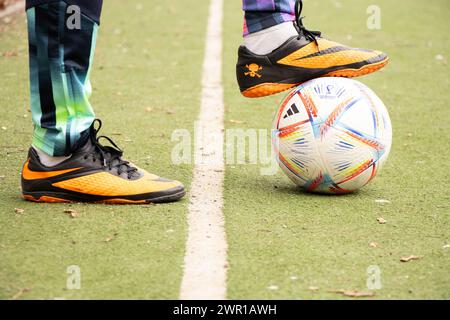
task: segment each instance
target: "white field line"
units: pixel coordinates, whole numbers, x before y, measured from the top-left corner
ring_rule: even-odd
[[[6,9],[0,12],[0,19],[2,19],[8,16],[18,12],[20,11],[24,11],[25,9],[25,1],[20,1],[18,2],[13,4],[13,5],[6,7]]]
[[[201,105],[199,117],[196,126],[195,164],[189,202],[188,225],[188,235],[184,268],[184,274],[181,286],[180,299],[189,300],[209,299],[214,300],[226,299],[227,245],[224,227],[222,188],[225,168],[223,151],[224,141],[224,107],[222,83],[222,38],[223,0],[211,0],[206,41],[205,57],[203,67]]]

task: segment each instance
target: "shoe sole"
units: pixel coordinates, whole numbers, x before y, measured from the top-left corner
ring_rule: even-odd
[[[39,203],[77,203],[84,202],[88,203],[111,204],[138,204],[159,203],[163,203],[174,202],[181,199],[185,194],[186,192],[183,190],[173,194],[165,195],[147,199],[139,200],[133,200],[117,197],[98,201],[98,200],[91,201],[81,198],[75,199],[73,195],[62,194],[54,193],[55,192],[49,193],[42,192],[36,193],[31,193],[23,194],[23,198],[28,201]]]
[[[244,97],[251,98],[256,98],[268,96],[279,93],[300,85],[305,82],[299,82],[290,84],[280,83],[264,83],[247,89],[241,92]],[[362,76],[378,71],[382,68],[389,62],[389,58],[388,58],[380,62],[373,64],[366,65],[358,69],[345,69],[333,71],[325,74],[319,77],[341,77],[350,78]]]

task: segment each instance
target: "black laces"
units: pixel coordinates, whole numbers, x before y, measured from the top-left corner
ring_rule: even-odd
[[[296,26],[299,33],[299,35],[298,39],[300,39],[302,35],[307,39],[315,43],[319,49],[319,44],[317,38],[317,37],[321,37],[321,32],[319,31],[311,31],[307,29],[306,28],[303,24],[303,19],[306,18],[301,16],[301,15],[303,8],[303,1],[301,0],[296,0],[295,7]]]
[[[98,155],[99,155],[104,167],[108,168],[109,170],[116,169],[118,174],[127,173],[128,178],[131,179],[138,169],[132,166],[129,162],[122,159],[123,152],[109,137],[105,136],[97,136],[102,126],[102,120],[96,119],[91,127],[90,136],[91,141],[95,148],[95,150],[92,155],[95,162]],[[99,141],[103,139],[105,140],[111,145],[107,146],[103,145]],[[96,125],[98,126],[96,129]]]

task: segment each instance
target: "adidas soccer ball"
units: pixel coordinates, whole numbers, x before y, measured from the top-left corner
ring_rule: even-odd
[[[370,182],[381,168],[389,155],[392,141],[392,130],[389,115],[382,101],[372,90],[358,81],[342,78],[318,78],[305,83],[292,91],[284,100],[275,116],[272,142],[281,168],[293,182],[310,192],[340,194],[355,191]]]

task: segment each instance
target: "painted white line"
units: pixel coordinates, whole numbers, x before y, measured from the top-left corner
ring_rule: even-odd
[[[2,11],[0,11],[0,19],[2,19],[8,16],[18,12],[20,11],[24,11],[25,9],[25,3],[24,1],[20,1],[18,2],[13,4],[13,5],[6,7],[6,9]]]
[[[222,189],[225,169],[223,152],[224,142],[224,108],[222,83],[222,38],[223,0],[211,0],[206,41],[205,57],[203,65],[201,107],[199,117],[196,125],[195,164],[189,202],[188,227],[188,235],[183,278],[181,286],[180,299],[189,300],[209,299],[213,300],[226,299],[227,245],[224,226]]]

